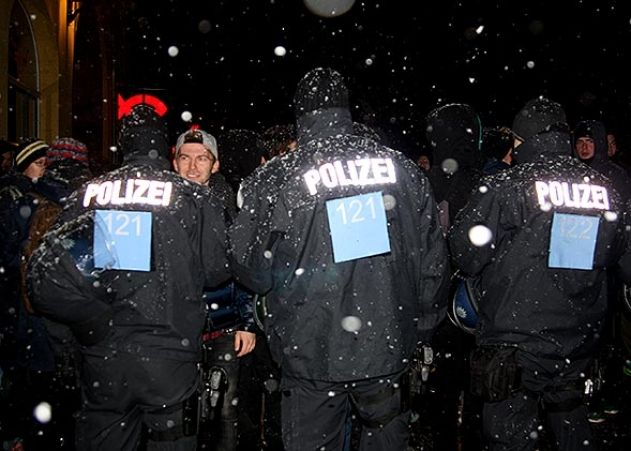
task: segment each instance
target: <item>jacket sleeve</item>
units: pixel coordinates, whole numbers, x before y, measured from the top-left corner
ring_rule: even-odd
[[[618,275],[626,285],[631,285],[631,212],[631,202],[627,202],[627,213],[625,213],[623,222],[624,226],[623,232],[624,234],[624,239],[623,252],[618,262],[617,268],[617,273]]]
[[[252,293],[235,283],[234,286],[234,300],[239,310],[242,321],[242,324],[239,329],[250,332],[254,332],[259,329],[255,322],[254,315],[254,297]]]
[[[456,267],[469,276],[476,276],[480,274],[486,265],[490,263],[494,257],[496,246],[501,240],[502,229],[500,225],[500,204],[492,189],[487,187],[489,189],[476,190],[472,195],[467,205],[461,210],[448,234],[448,239],[451,257]]]
[[[434,331],[438,324],[444,319],[447,306],[447,294],[449,286],[449,258],[446,243],[442,233],[438,218],[438,210],[428,181],[424,176],[421,182],[425,185],[424,189],[429,195],[421,196],[422,202],[419,211],[420,215],[418,219],[421,225],[421,260],[420,277],[418,282],[421,304],[421,313],[418,323],[418,341],[425,342],[430,342]]]
[[[74,259],[55,234],[49,234],[39,248],[35,251],[30,260],[27,281],[31,302],[36,312],[52,320],[69,326],[77,340],[82,345],[88,346],[98,343],[108,334],[112,326],[113,313],[109,303],[106,288],[94,277],[80,272]]]
[[[205,286],[210,287],[214,287],[228,280],[231,276],[227,257],[227,241],[226,218],[223,206],[218,200],[213,197],[209,197],[207,202],[202,202],[200,218],[200,235],[201,261],[204,269],[205,281]]]
[[[276,196],[271,193],[265,193],[260,191],[261,184],[255,180],[242,190],[244,203],[235,221],[228,231],[230,245],[229,256],[232,269],[236,279],[245,286],[256,293],[264,294],[272,288],[272,254],[279,237],[272,230],[272,217]]]

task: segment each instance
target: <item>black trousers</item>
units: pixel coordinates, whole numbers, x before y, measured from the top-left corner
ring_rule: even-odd
[[[541,426],[539,416],[540,411],[545,417],[546,425],[552,433],[557,449],[561,451],[579,450],[588,451],[595,449],[590,426],[587,417],[587,410],[582,401],[582,389],[580,384],[591,360],[586,359],[570,360],[550,360],[536,357],[519,350],[515,355],[522,372],[522,388],[506,399],[498,402],[485,402],[483,409],[483,425],[485,438],[493,451],[502,450],[534,450]]]
[[[409,412],[404,404],[402,384],[403,373],[364,380],[336,383],[293,378],[286,375],[282,377],[282,415],[283,442],[286,451],[329,450],[344,450],[349,438],[347,419],[353,409],[361,423],[360,451],[394,451],[407,449],[409,434],[408,424]]]
[[[152,358],[141,358],[121,352],[108,354],[83,356],[81,380],[82,390],[82,406],[78,416],[76,428],[76,449],[88,451],[137,450],[145,429],[146,433],[147,450],[180,451],[196,450],[197,436],[184,436],[184,401],[188,400],[197,389],[198,372],[196,363]]]

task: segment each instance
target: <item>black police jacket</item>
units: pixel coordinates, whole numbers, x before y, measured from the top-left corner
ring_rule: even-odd
[[[458,216],[449,234],[451,255],[456,265],[468,275],[480,277],[479,321],[476,338],[480,344],[513,344],[537,356],[562,359],[580,357],[593,351],[602,327],[607,307],[605,280],[607,268],[613,269],[626,246],[625,224],[622,200],[605,177],[571,157],[569,134],[552,130],[530,138],[516,149],[517,166],[484,179],[465,208]]]
[[[241,282],[256,292],[268,295],[266,326],[272,352],[285,374],[308,379],[331,381],[347,381],[390,374],[405,368],[418,340],[427,339],[445,311],[445,298],[440,296],[446,280],[447,260],[446,246],[439,228],[435,203],[427,179],[413,163],[404,156],[369,139],[345,134],[335,134],[301,143],[297,151],[275,158],[245,181],[242,191],[244,204],[229,232],[233,270]],[[339,245],[339,228],[344,221],[360,224],[373,218],[379,212],[385,216],[385,225],[372,232],[359,226],[357,235],[350,238],[350,255],[332,245]],[[372,242],[385,235],[390,250],[374,249],[364,257],[353,258],[353,252],[366,248],[359,238]]]
[[[69,325],[80,343],[90,347],[91,353],[104,353],[114,349],[141,355],[188,361],[198,360],[206,312],[202,294],[204,287],[215,286],[228,279],[225,222],[221,203],[211,198],[208,188],[186,181],[168,169],[168,164],[160,159],[138,159],[119,169],[92,180],[84,185],[69,198],[59,222],[31,258],[29,280],[32,302],[37,311],[55,321]],[[143,253],[143,261],[137,267],[125,262],[122,268],[124,250],[120,247],[130,247],[133,253]],[[116,240],[114,245],[100,246],[95,232]],[[101,220],[95,219],[97,210],[101,211]]]

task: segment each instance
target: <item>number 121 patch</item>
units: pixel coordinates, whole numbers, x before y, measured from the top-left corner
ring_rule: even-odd
[[[152,213],[140,211],[106,210],[95,210],[94,225],[94,253],[95,267],[100,268],[124,270],[151,271],[151,257]]]
[[[332,243],[334,262],[338,263],[390,252],[390,244],[385,209],[381,191],[326,201],[327,213]]]

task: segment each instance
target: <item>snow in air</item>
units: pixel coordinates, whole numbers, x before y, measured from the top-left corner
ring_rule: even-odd
[[[329,18],[339,16],[346,13],[353,7],[355,0],[304,0],[304,4],[310,12],[324,18]]]
[[[181,119],[185,122],[190,122],[192,119],[192,113],[189,111],[185,111],[181,113]]]
[[[345,331],[353,333],[359,331],[362,325],[361,319],[355,316],[347,316],[342,319],[341,323],[342,327]]]
[[[447,158],[442,162],[441,167],[443,171],[444,172],[449,175],[451,175],[458,171],[458,163],[455,159],[451,158]]]
[[[470,242],[474,245],[479,247],[483,246],[487,244],[491,241],[492,237],[492,233],[490,229],[483,225],[476,225],[470,229],[468,235]]]
[[[50,404],[46,402],[40,402],[35,408],[33,414],[37,421],[43,424],[47,423],[51,420],[52,416],[52,409]]]

